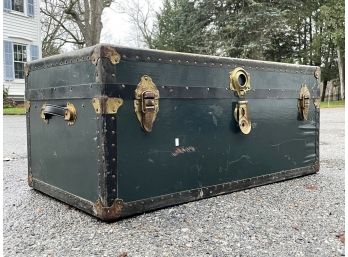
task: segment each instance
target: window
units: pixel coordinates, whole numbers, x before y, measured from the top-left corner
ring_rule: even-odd
[[[14,64],[15,78],[18,79],[24,79],[24,65],[26,61],[27,63],[27,49],[25,45],[14,44],[13,46],[14,50],[13,52],[14,54]]]
[[[12,0],[12,10],[20,12],[23,12],[24,14],[24,0]]]

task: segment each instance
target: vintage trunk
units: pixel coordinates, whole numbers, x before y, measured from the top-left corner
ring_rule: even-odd
[[[152,210],[314,173],[319,170],[319,82],[320,70],[315,67],[160,51],[136,49],[102,44],[66,54],[55,56],[31,62],[26,67],[26,95],[29,173],[28,182],[31,187],[98,217],[104,220],[112,220]]]

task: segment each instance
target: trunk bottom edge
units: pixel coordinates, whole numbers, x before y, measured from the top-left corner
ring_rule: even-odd
[[[242,180],[229,182],[221,184],[200,188],[168,194],[130,202],[125,202],[121,199],[116,199],[110,207],[105,207],[99,199],[95,203],[77,196],[39,180],[33,178],[33,188],[61,201],[73,206],[104,221],[115,221],[123,218],[141,214],[143,213],[194,201],[234,192],[283,181],[311,174],[315,174],[318,170],[317,164],[316,165],[308,166],[269,174],[262,176],[254,177]]]

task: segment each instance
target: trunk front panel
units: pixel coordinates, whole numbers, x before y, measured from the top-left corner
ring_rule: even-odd
[[[233,117],[234,101],[230,99],[203,99],[178,100],[162,99],[160,103],[160,109],[152,133],[143,132],[134,113],[133,101],[126,101],[123,106],[119,109],[117,117],[117,131],[119,197],[127,202],[192,189],[239,180],[291,169],[313,165],[316,157],[315,149],[316,127],[315,106],[311,103],[308,121],[297,121],[297,99],[266,100],[256,99],[249,99],[249,111],[252,123],[252,132],[248,135],[242,134],[237,126]]]

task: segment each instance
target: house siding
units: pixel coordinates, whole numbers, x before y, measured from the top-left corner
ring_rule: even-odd
[[[40,59],[42,55],[41,50],[41,36],[40,11],[39,6],[40,0],[34,0],[34,16],[32,17],[28,16],[28,0],[24,0],[24,13],[17,12],[4,10],[3,13],[3,40],[10,41],[14,44],[23,44],[27,46],[27,53],[28,61],[30,61],[30,55],[31,57],[30,49],[32,49],[31,45],[35,45],[38,46],[38,56]],[[3,81],[4,88],[8,88],[9,92],[9,96],[15,100],[20,101],[24,101],[25,84],[24,79],[17,79],[10,81]]]

